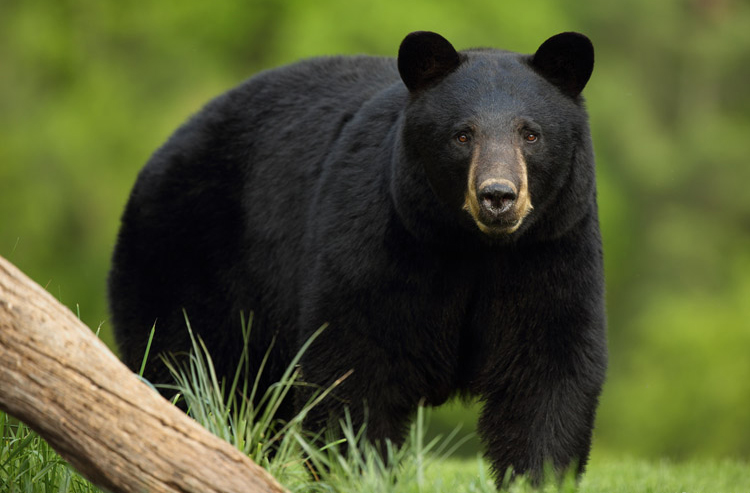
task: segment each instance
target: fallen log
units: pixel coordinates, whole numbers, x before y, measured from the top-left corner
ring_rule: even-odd
[[[24,422],[41,436],[66,460],[91,482],[114,493],[171,492],[211,493],[216,492],[268,493],[285,491],[272,476],[232,446],[209,433],[133,375],[100,340],[65,307],[6,260],[0,257],[0,408]]]

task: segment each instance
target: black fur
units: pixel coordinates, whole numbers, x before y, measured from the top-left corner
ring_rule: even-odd
[[[170,138],[141,171],[124,214],[109,280],[109,295],[116,335],[125,362],[134,369],[140,365],[150,327],[157,322],[152,353],[189,350],[183,310],[210,350],[221,377],[233,374],[242,347],[240,312],[255,314],[250,344],[252,363],[258,364],[275,335],[277,339],[263,386],[277,379],[299,346],[324,322],[330,325],[302,357],[303,380],[325,387],[353,368],[353,373],[310,416],[306,425],[317,428],[349,406],[356,425],[366,421],[369,439],[400,441],[420,399],[437,406],[458,393],[480,396],[484,406],[478,427],[489,458],[500,479],[508,468],[539,478],[545,464],[582,471],[589,453],[594,416],[606,366],[602,255],[597,213],[593,155],[586,114],[580,94],[594,66],[586,37],[568,32],[549,39],[535,56],[492,50],[455,51],[440,35],[422,32],[410,35],[401,47],[399,60],[359,56],[315,59],[261,73],[208,104]],[[472,162],[502,177],[505,170],[525,164],[532,207],[516,230],[483,231],[465,206]],[[147,366],[146,377],[157,383],[168,380],[162,365],[156,359]]]

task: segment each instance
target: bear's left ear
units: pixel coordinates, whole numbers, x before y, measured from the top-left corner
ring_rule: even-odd
[[[405,37],[400,46],[398,54],[398,69],[402,79],[407,88],[412,92],[418,91],[432,85],[455,70],[461,63],[460,56],[451,44],[443,37],[437,33],[425,31],[418,31],[411,33]]]
[[[594,59],[594,50],[591,41],[583,34],[572,32],[566,32],[554,36],[545,41],[531,58],[531,66],[541,75],[556,86],[564,93],[573,98],[577,97],[585,87],[593,71]]]

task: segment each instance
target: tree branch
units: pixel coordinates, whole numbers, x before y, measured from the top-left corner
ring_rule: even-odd
[[[84,476],[98,486],[115,493],[168,492],[281,492],[285,491],[269,474],[229,444],[212,435],[140,381],[110,352],[106,346],[63,305],[6,260],[0,257],[0,408],[20,419],[37,432]]]

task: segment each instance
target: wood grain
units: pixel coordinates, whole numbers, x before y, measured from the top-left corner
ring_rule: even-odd
[[[0,408],[21,420],[37,432],[84,476],[98,486],[116,493],[167,492],[281,492],[285,491],[269,474],[229,444],[212,435],[140,381],[109,350],[106,346],[63,305],[6,260],[0,257]]]

